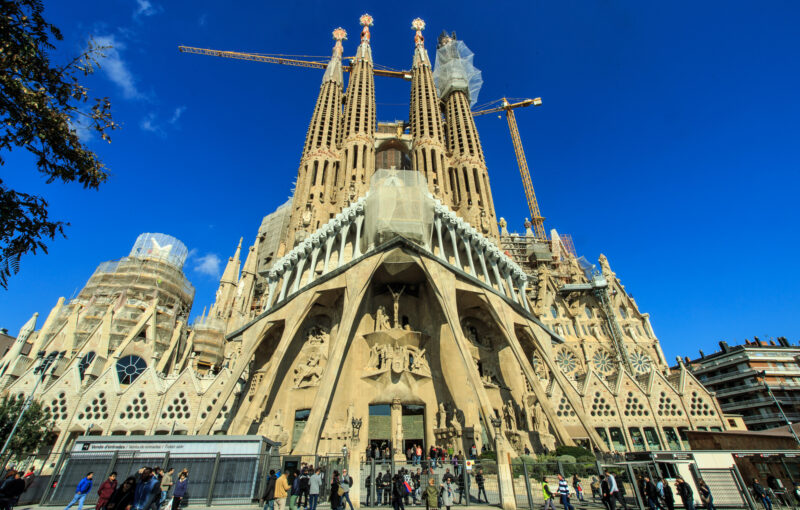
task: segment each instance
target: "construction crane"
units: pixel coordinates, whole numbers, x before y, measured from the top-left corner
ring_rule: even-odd
[[[543,223],[544,219],[541,215],[532,183],[530,172],[527,163],[513,110],[520,107],[539,106],[543,103],[541,98],[526,99],[512,104],[506,97],[498,101],[502,102],[499,106],[471,112],[473,116],[478,116],[505,111],[508,124],[528,204],[535,236],[543,241],[547,239]]]
[[[547,239],[543,224],[544,219],[541,215],[535,194],[515,118],[514,109],[533,105],[539,107],[542,103],[541,97],[512,103],[506,98],[501,98],[499,106],[471,112],[473,116],[478,116],[498,112],[505,111],[519,168],[521,175],[534,229],[535,236],[543,241]],[[313,58],[322,58],[299,55],[261,54],[218,50],[185,46],[179,46],[179,51],[185,53],[205,55],[309,68],[326,69],[328,64],[324,61],[313,60]],[[411,80],[411,71],[399,71],[382,67],[373,69],[374,75]],[[343,66],[344,71],[350,72],[353,66]],[[355,57],[348,57],[344,59],[351,59]]]
[[[277,64],[319,69],[326,69],[328,64],[326,61],[306,60],[311,57],[300,55],[291,55],[263,54],[228,51],[183,46],[179,46],[179,52],[204,55]],[[373,70],[375,75],[389,77],[400,78],[411,81],[411,71],[400,71],[386,68],[385,66],[381,66]],[[352,66],[345,65],[341,68],[347,72],[351,72]],[[346,57],[345,60],[351,60],[355,57]]]

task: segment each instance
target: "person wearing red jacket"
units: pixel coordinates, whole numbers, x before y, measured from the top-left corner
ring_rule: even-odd
[[[95,509],[100,510],[107,504],[117,487],[117,472],[112,472],[107,479],[100,486],[98,490],[98,498]]]

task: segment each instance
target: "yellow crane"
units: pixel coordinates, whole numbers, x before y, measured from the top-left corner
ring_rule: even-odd
[[[541,215],[523,148],[514,113],[514,109],[522,107],[539,106],[543,103],[540,97],[532,99],[526,99],[512,104],[507,98],[501,98],[499,106],[471,112],[473,116],[477,116],[504,111],[506,112],[506,116],[526,196],[531,216],[531,221],[534,228],[534,233],[536,237],[543,240],[547,239],[543,223],[544,219]]]
[[[536,197],[513,110],[520,107],[539,106],[543,103],[540,97],[511,103],[506,97],[499,100],[500,105],[472,112],[473,117],[498,112],[505,111],[520,172],[531,216],[531,220],[536,237],[543,240],[547,239],[543,224],[544,219],[541,215]],[[293,66],[320,69],[325,69],[328,65],[326,61],[312,59],[326,57],[315,57],[300,55],[263,54],[218,50],[185,46],[179,46],[179,51],[185,53],[196,54]],[[403,70],[399,71],[381,66],[374,69],[374,75],[411,80],[411,71]],[[342,70],[350,72],[352,67],[344,65]]]
[[[309,68],[324,69],[328,66],[327,61],[322,61],[312,60],[311,57],[298,55],[261,54],[218,50],[185,46],[179,46],[179,51],[185,53],[213,56],[236,59],[278,64]],[[390,69],[384,66],[380,66],[374,69],[374,75],[381,76],[400,78],[411,81],[411,71],[402,71]],[[347,72],[351,71],[352,66],[343,65],[342,69]],[[355,57],[345,57],[344,60],[351,59]]]

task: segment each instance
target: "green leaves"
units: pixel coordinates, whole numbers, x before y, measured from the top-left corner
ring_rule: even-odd
[[[99,68],[103,51],[109,48],[90,40],[85,51],[62,67],[52,66],[47,53],[55,47],[50,40],[61,41],[62,35],[58,28],[46,22],[43,16],[43,3],[39,0],[0,1],[0,166],[5,163],[1,152],[21,147],[36,155],[36,169],[45,176],[47,184],[57,180],[64,182],[78,181],[84,188],[97,189],[108,177],[107,168],[79,137],[75,126],[99,134],[101,139],[110,142],[109,132],[119,128],[112,118],[109,98],[91,98],[88,89],[79,83],[79,77],[87,76]],[[21,193],[3,186],[0,179],[0,287],[7,288],[9,276],[18,272],[21,255],[47,250],[44,238],[54,239],[56,235],[63,236],[66,223],[49,220],[46,200],[42,197]]]
[[[10,443],[8,452],[12,455],[21,456],[35,452],[39,449],[41,441],[52,426],[52,418],[50,412],[43,409],[40,403],[33,401],[23,417]],[[17,418],[21,413],[24,403],[24,397],[17,398],[7,396],[0,399],[0,444],[4,444],[10,433]]]

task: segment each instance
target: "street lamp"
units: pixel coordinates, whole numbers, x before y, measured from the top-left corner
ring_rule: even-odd
[[[56,356],[54,352],[49,356],[45,358],[45,351],[38,351],[36,360],[39,360],[39,364],[34,370],[34,374],[38,375],[33,388],[24,402],[22,407],[13,427],[8,436],[0,452],[0,460],[3,460],[5,454],[16,431],[23,417],[33,401],[34,394],[38,386],[43,380],[47,374],[49,368],[52,366],[54,369],[49,372],[53,372],[57,363],[64,355],[66,351],[61,351]]]
[[[355,419],[357,418],[353,418],[351,423],[352,429],[352,438],[357,440],[359,436],[359,432],[362,425],[362,420],[361,418]]]
[[[780,413],[783,418],[787,424],[790,432],[794,438],[796,442],[800,445],[800,439],[795,432],[793,428],[792,423],[788,418],[784,412],[780,403],[777,399],[772,392],[770,387],[766,381],[766,372],[767,371],[763,370],[758,373],[762,377],[762,381],[769,395],[773,400],[777,406]]]

